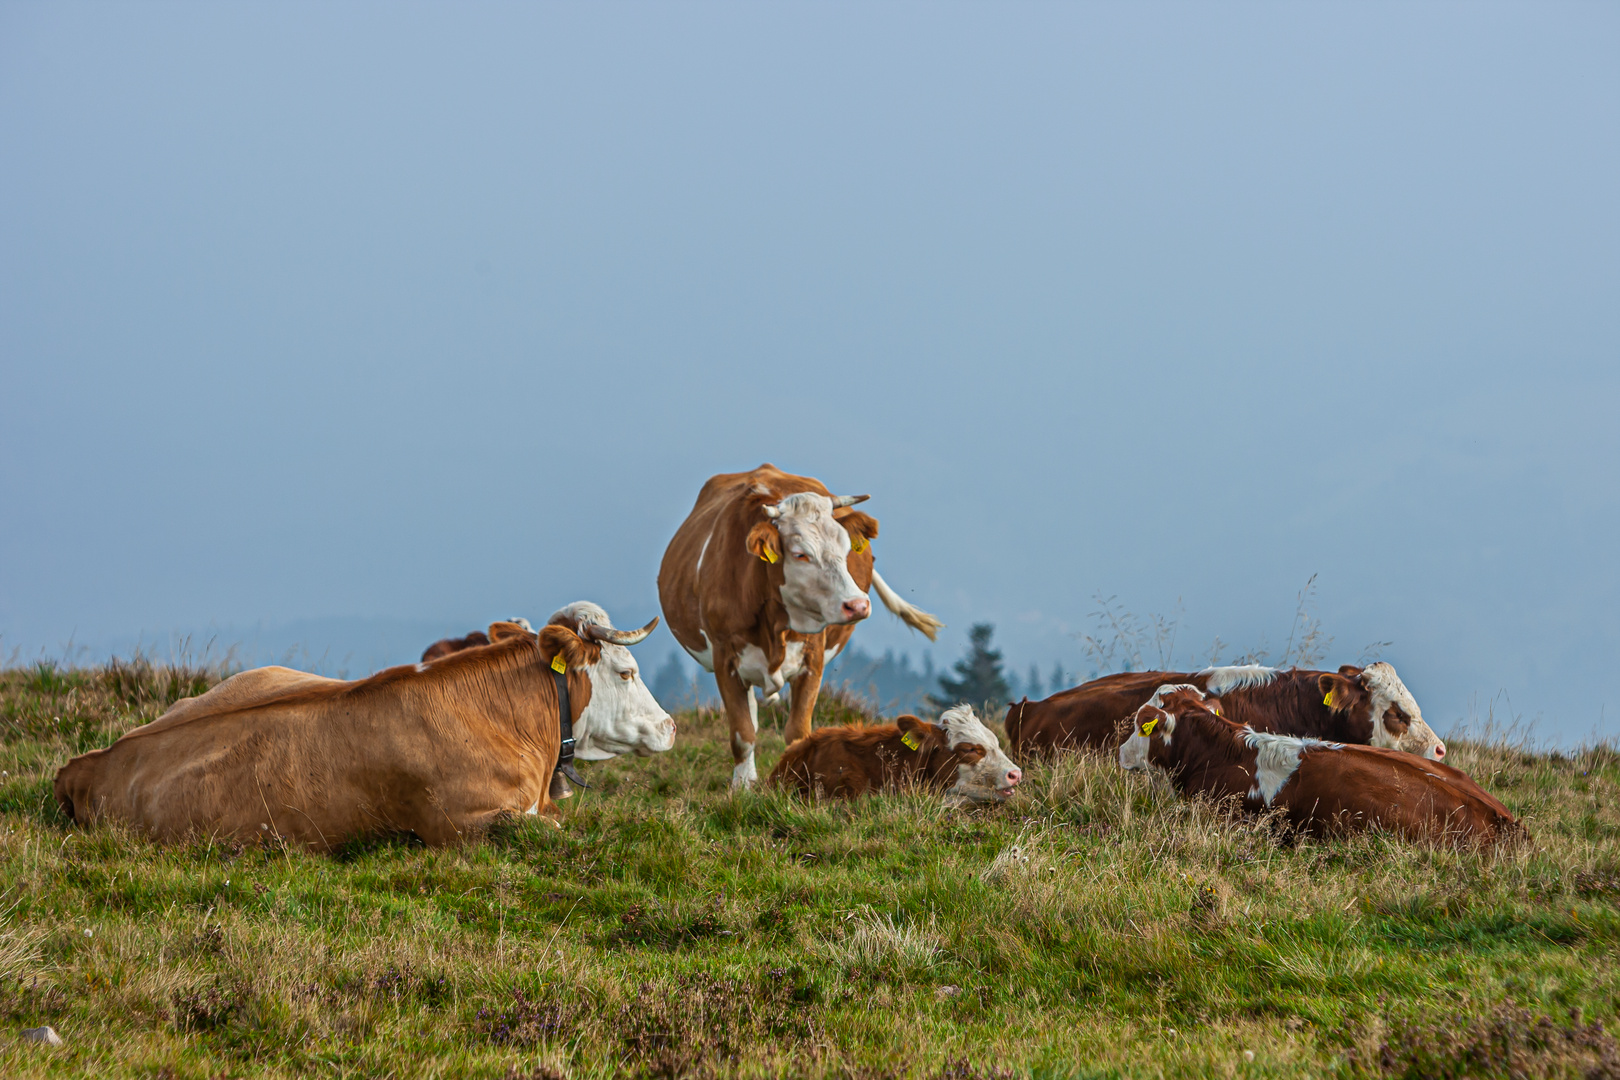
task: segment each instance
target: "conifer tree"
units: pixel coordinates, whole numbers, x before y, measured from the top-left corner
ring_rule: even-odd
[[[1068,688],[1068,680],[1065,679],[1064,671],[1060,660],[1055,665],[1051,676],[1050,689],[1049,693],[1054,695]]]
[[[930,698],[933,704],[942,709],[963,702],[979,707],[998,709],[1009,700],[1010,691],[1002,669],[1002,653],[990,647],[994,624],[980,623],[972,626],[969,632],[969,648],[967,654],[952,666],[957,678],[945,674],[938,677],[943,696]]]

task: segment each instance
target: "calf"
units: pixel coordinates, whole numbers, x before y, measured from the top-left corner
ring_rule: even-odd
[[[1014,792],[1023,774],[1004,754],[994,733],[981,723],[968,705],[959,705],[943,713],[937,725],[904,714],[894,724],[821,728],[789,746],[768,779],[771,786],[793,786],[805,794],[853,798],[875,789],[895,789],[910,781],[944,793],[948,805],[1006,801]]]
[[[1012,750],[1022,755],[1063,749],[1113,749],[1129,731],[1127,720],[1163,684],[1189,684],[1221,700],[1221,715],[1257,731],[1319,738],[1405,751],[1437,761],[1445,756],[1445,745],[1423,720],[1415,699],[1390,664],[1378,661],[1363,668],[1346,665],[1333,672],[1294,669],[1285,671],[1259,665],[1212,667],[1195,673],[1155,672],[1120,673],[1103,677],[1037,702],[1024,701],[1010,706],[1006,726]]]
[[[1244,810],[1257,813],[1273,806],[1282,810],[1291,826],[1314,835],[1339,835],[1377,828],[1411,839],[1438,839],[1484,846],[1523,830],[1510,812],[1459,770],[1397,751],[1255,731],[1218,715],[1197,686],[1162,686],[1133,715],[1134,730],[1118,749],[1121,766],[1132,771],[1154,765],[1166,769],[1179,792],[1240,799]]]

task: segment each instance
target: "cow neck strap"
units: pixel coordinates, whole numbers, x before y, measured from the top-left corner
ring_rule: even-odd
[[[575,740],[573,735],[571,702],[565,674],[553,670],[552,674],[555,681],[559,705],[559,718],[560,740],[557,762],[554,772],[559,772],[570,781],[583,788],[589,787],[574,768],[573,763],[575,755]]]

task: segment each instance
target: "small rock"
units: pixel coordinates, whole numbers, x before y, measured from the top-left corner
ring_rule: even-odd
[[[1166,1035],[1170,1038],[1175,1038],[1178,1034],[1177,1030],[1173,1028],[1166,1029]]]
[[[1243,1055],[1245,1062],[1252,1063],[1255,1059],[1255,1053],[1251,1050],[1244,1050]]]
[[[22,1036],[25,1041],[40,1043],[50,1046],[59,1046],[63,1044],[63,1040],[57,1032],[49,1025],[22,1030]]]
[[[948,984],[937,987],[935,991],[936,1000],[942,1000],[955,997],[961,994],[962,988],[958,986]]]

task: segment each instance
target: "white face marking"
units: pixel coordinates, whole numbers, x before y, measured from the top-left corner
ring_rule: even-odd
[[[787,496],[775,505],[780,512],[774,521],[779,536],[784,579],[780,594],[789,616],[789,627],[798,633],[816,633],[831,625],[842,625],[863,619],[870,609],[869,602],[849,573],[846,561],[852,547],[848,531],[834,518],[831,498],[807,492]],[[845,608],[846,603],[858,605],[860,613],[852,616]]]
[[[1119,760],[1122,768],[1131,771],[1146,770],[1150,764],[1151,738],[1141,735],[1141,726],[1146,722],[1157,720],[1153,734],[1162,738],[1166,745],[1170,744],[1176,724],[1175,717],[1159,707],[1159,693],[1168,690],[1170,686],[1160,688],[1151,701],[1140,708],[1133,716],[1134,730],[1121,745],[1119,751]]]
[[[940,714],[939,725],[945,730],[947,746],[952,749],[968,744],[984,748],[984,756],[972,764],[959,764],[956,783],[947,791],[947,796],[975,801],[1003,801],[1011,796],[1022,773],[1002,750],[996,735],[979,720],[969,705],[958,705]]]
[[[1220,696],[1234,689],[1244,688],[1269,684],[1277,676],[1277,669],[1257,664],[1207,667],[1196,674],[1206,677],[1207,692],[1211,695]]]
[[[674,746],[675,725],[672,717],[659,705],[641,678],[638,664],[626,646],[600,642],[601,656],[587,668],[592,691],[590,700],[575,725],[576,756],[583,760],[601,760],[629,752],[642,756],[667,751]],[[589,622],[612,628],[606,612],[595,604],[580,601],[561,610],[550,620],[578,628]]]
[[[1244,741],[1247,746],[1257,751],[1255,783],[1248,796],[1270,806],[1278,793],[1294,774],[1305,751],[1315,749],[1342,750],[1342,744],[1327,742],[1321,740],[1255,732],[1245,728]]]
[[[1389,663],[1380,661],[1367,666],[1360,677],[1370,697],[1370,718],[1373,724],[1371,745],[1400,750],[1434,760],[1444,757],[1444,744],[1422,718],[1417,702]],[[1397,735],[1385,727],[1385,714],[1392,705],[1397,706],[1407,719],[1409,725],[1406,731]]]

